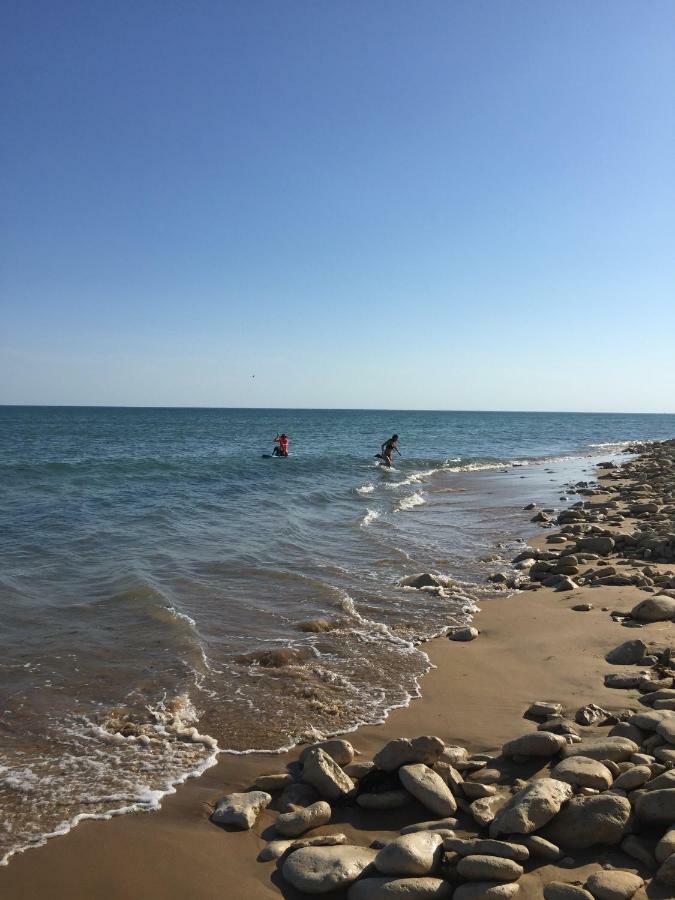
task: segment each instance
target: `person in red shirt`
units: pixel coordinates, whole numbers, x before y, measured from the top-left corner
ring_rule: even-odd
[[[274,455],[288,457],[289,453],[289,439],[284,432],[281,434],[276,436],[275,441],[276,446],[273,451]]]

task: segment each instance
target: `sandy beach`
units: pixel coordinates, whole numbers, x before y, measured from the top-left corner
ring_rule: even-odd
[[[537,724],[522,717],[532,701],[558,701],[572,718],[576,709],[594,702],[613,714],[640,708],[638,691],[614,690],[603,685],[604,676],[617,669],[603,659],[609,650],[637,634],[643,641],[663,647],[672,639],[672,622],[652,622],[637,632],[623,627],[607,611],[628,610],[649,595],[633,585],[619,586],[585,586],[560,592],[550,588],[508,593],[485,602],[476,620],[481,637],[465,644],[439,637],[425,646],[435,667],[422,681],[422,697],[406,708],[392,712],[383,726],[363,727],[347,736],[360,755],[356,760],[368,760],[391,738],[437,735],[444,743],[498,756],[504,742],[533,730]],[[105,822],[84,822],[64,837],[51,840],[44,846],[16,856],[0,873],[0,892],[13,900],[25,900],[39,896],[54,898],[231,898],[306,897],[283,881],[274,862],[256,863],[256,856],[274,834],[275,811],[265,809],[250,832],[215,827],[208,819],[218,799],[229,792],[249,789],[258,775],[280,771],[298,757],[298,750],[282,755],[221,756],[216,766],[180,787],[155,814],[127,815]],[[393,839],[404,824],[431,817],[416,801],[410,807],[385,813],[349,806],[334,808],[331,824],[315,831],[322,834],[345,833],[349,842],[366,847],[374,838]],[[537,865],[519,880],[519,898],[542,897],[542,884],[554,880],[583,882],[588,873],[607,863],[637,872],[646,879],[654,873],[613,846],[572,853],[572,861],[562,869],[554,865]],[[497,762],[506,783],[515,773],[525,779],[546,768],[546,760],[532,758],[524,768],[500,757]],[[642,888],[635,897],[673,897],[672,889],[653,883],[646,894]],[[608,733],[607,726],[582,727],[583,737]],[[546,549],[551,532],[546,530],[532,546]],[[592,603],[588,612],[573,611],[573,605]],[[464,835],[463,819],[456,833]]]

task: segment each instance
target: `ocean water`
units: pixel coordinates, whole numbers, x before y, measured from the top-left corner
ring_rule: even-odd
[[[486,593],[485,579],[534,530],[521,506],[533,498],[561,507],[566,484],[588,477],[600,455],[617,454],[629,441],[671,438],[675,433],[675,416],[434,412],[0,407],[0,859],[66,831],[80,819],[155,807],[172,786],[211,764],[217,751],[274,750],[385,718],[388,710],[419,695],[419,678],[429,668],[423,641],[470,617]],[[448,579],[444,596],[401,588],[402,577],[429,569]],[[402,454],[391,471],[378,467],[372,454],[396,430]],[[262,459],[281,429],[292,438],[289,459]]]

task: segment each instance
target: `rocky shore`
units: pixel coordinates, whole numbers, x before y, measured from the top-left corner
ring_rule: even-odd
[[[533,677],[531,702],[522,707],[523,727],[495,753],[475,752],[448,733],[390,739],[369,759],[346,740],[328,740],[304,749],[283,770],[258,775],[252,783],[217,800],[210,821],[228,832],[263,827],[258,866],[271,868],[266,877],[287,897],[321,894],[353,900],[452,898],[463,900],[544,896],[545,900],[675,898],[675,664],[671,664],[671,627],[675,613],[675,507],[675,441],[629,447],[636,456],[621,467],[601,463],[597,482],[567,486],[581,498],[556,516],[553,510],[536,510],[534,517],[547,535],[513,559],[513,566],[490,577],[493,584],[509,591],[559,593],[569,598],[568,612],[577,618],[598,611],[591,597],[602,597],[601,612],[619,632],[622,627],[641,630],[606,647],[604,682],[587,687],[596,700],[573,708],[556,696],[540,696]],[[483,640],[474,626],[447,635],[461,641]],[[417,587],[434,588],[434,575],[426,572]],[[504,703],[509,701],[508,679],[504,682]],[[400,834],[391,835],[394,819]],[[622,589],[614,604],[607,600]]]

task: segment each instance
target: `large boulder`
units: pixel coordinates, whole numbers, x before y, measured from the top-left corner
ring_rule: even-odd
[[[615,869],[595,872],[589,876],[586,882],[586,886],[596,900],[629,900],[643,885],[645,881],[637,875],[630,872]]]
[[[428,877],[404,878],[391,877],[373,878],[369,877],[360,879],[351,885],[347,894],[347,900],[443,900],[452,896],[452,887],[448,882],[438,878]]]
[[[282,867],[282,875],[289,883],[302,892],[312,894],[320,894],[343,888],[354,882],[373,861],[378,852],[374,849],[348,845],[331,847],[308,847],[292,852],[286,859]]]
[[[295,837],[302,834],[311,829],[328,823],[331,818],[331,807],[326,801],[318,801],[310,806],[278,815],[275,824],[275,829],[281,834],[288,837]]]
[[[569,784],[552,778],[543,778],[529,783],[509,800],[503,808],[499,810],[490,826],[490,836],[494,838],[502,834],[531,834],[549,822],[559,811],[562,804],[572,796],[573,790]]]
[[[582,756],[601,761],[610,760],[616,762],[628,761],[633,754],[639,752],[639,746],[631,740],[626,738],[617,736],[618,737],[595,738],[585,739],[578,743],[566,746],[562,752],[563,757],[568,758],[572,756]]]
[[[508,757],[519,756],[550,757],[560,752],[562,748],[566,746],[566,740],[564,736],[545,731],[536,731],[527,733],[504,744],[502,749],[503,755]]]
[[[596,536],[590,536],[582,538],[576,543],[576,549],[582,551],[592,553],[596,553],[601,556],[605,556],[612,552],[616,543],[611,536],[600,535]]]
[[[272,798],[269,793],[262,791],[251,791],[243,793],[234,793],[227,795],[217,802],[215,809],[211,816],[211,822],[222,825],[230,825],[243,829],[250,829],[255,823],[260,812],[270,804]]]
[[[315,788],[321,796],[330,799],[340,799],[350,793],[354,788],[354,783],[334,760],[322,748],[312,748],[307,751],[303,761],[302,780]]]
[[[443,853],[443,842],[441,836],[434,832],[422,831],[401,836],[387,843],[378,853],[374,861],[375,866],[383,875],[429,875],[438,865]]]
[[[649,597],[637,604],[630,612],[631,617],[639,621],[652,622],[672,620],[675,616],[675,598],[669,596],[665,594],[657,594]]]
[[[573,797],[544,830],[544,837],[569,850],[583,850],[598,844],[614,845],[621,843],[631,812],[630,802],[624,797],[609,793],[587,797],[583,796]]]
[[[515,881],[523,874],[523,867],[513,860],[490,855],[470,855],[462,858],[457,865],[457,873],[468,880],[475,881],[504,881],[508,882]]]
[[[399,770],[399,779],[404,788],[428,809],[439,816],[450,816],[457,810],[457,803],[452,793],[441,777],[426,765],[422,764],[404,765]]]
[[[374,756],[373,760],[377,768],[387,771],[394,771],[404,765],[416,763],[422,763],[428,765],[433,765],[443,753],[445,747],[442,741],[434,736],[421,736],[413,739],[401,738],[390,741]]]
[[[574,788],[587,787],[602,791],[606,790],[612,785],[613,777],[609,769],[599,761],[588,757],[574,756],[563,760],[552,769],[551,776],[556,779],[568,783]]]
[[[635,811],[638,819],[642,822],[649,825],[663,825],[672,826],[675,821],[675,788],[647,791],[639,796],[635,805]]]
[[[300,763],[304,765],[305,759],[312,750],[317,749],[321,749],[326,753],[341,767],[348,765],[353,761],[355,752],[353,747],[349,741],[342,739],[333,739],[320,742],[304,749],[300,755],[299,759]]]

